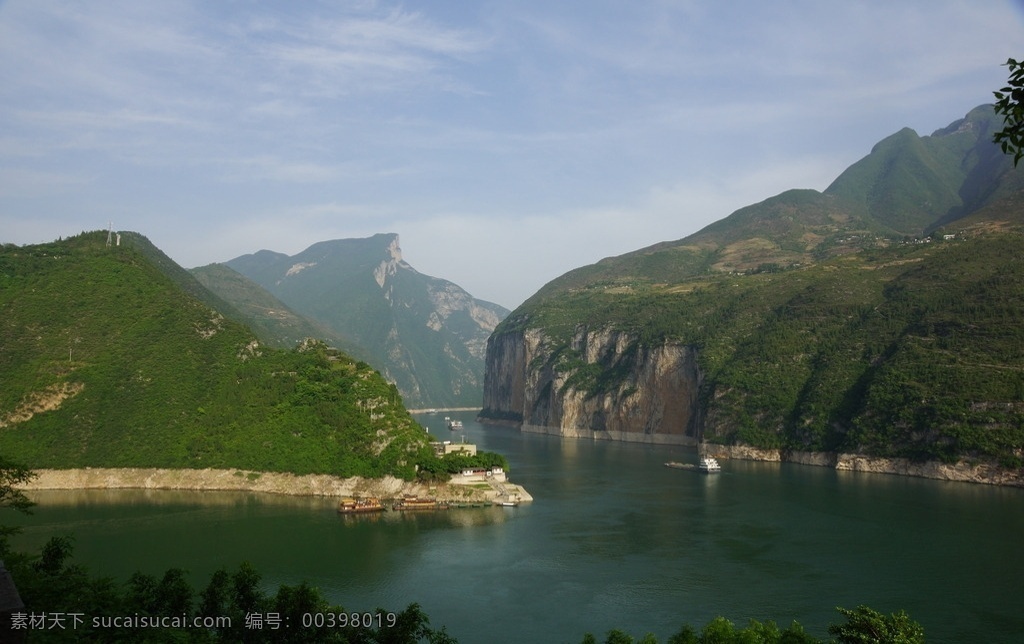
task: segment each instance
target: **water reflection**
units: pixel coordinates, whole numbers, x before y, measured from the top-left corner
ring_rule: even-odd
[[[268,505],[317,510],[327,507],[334,507],[338,500],[328,497],[300,496],[242,491],[207,491],[152,489],[86,489],[82,490],[38,490],[26,492],[30,499],[43,506],[73,506],[77,507],[113,505],[126,506],[237,506],[251,504]]]
[[[343,525],[351,525],[365,523],[379,523],[392,525],[398,523],[412,523],[422,527],[438,528],[451,527],[466,528],[503,523],[513,516],[519,508],[507,508],[496,506],[488,506],[414,511],[399,511],[391,510],[380,512],[357,514],[339,514],[338,516]]]

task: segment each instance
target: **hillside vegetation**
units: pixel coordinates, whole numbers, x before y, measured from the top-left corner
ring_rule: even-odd
[[[977,457],[1020,468],[1024,445],[1024,213],[1020,176],[991,142],[992,109],[985,105],[927,138],[906,129],[880,143],[824,192],[793,190],[743,209],[685,239],[660,244],[570,272],[547,285],[505,320],[494,335],[542,330],[549,344],[533,369],[555,368],[565,391],[584,391],[590,396],[618,391],[628,375],[628,353],[587,362],[571,348],[571,338],[583,328],[628,331],[636,347],[675,343],[698,348],[700,373],[698,438],[713,442],[790,450],[831,451],[949,461]]]
[[[391,474],[411,479],[416,459],[429,452],[426,435],[408,414],[396,389],[369,366],[312,341],[292,351],[263,348],[249,330],[210,307],[218,300],[190,276],[139,235],[125,234],[121,245],[107,246],[105,230],[47,244],[0,248],[0,454],[33,467],[208,467],[368,476]]]

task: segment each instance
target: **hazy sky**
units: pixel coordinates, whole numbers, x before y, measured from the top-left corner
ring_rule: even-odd
[[[0,242],[35,243],[108,226],[142,233],[186,268],[265,249],[293,254],[318,241],[398,232],[405,257],[419,271],[456,282],[475,296],[513,308],[549,280],[570,269],[655,243],[683,237],[743,206],[795,187],[822,189],[880,139],[906,126],[930,134],[987,101],[1006,79],[1005,59],[1024,57],[1024,9],[1019,1],[878,0],[869,2],[681,0],[479,0],[284,2],[8,0],[0,3]]]

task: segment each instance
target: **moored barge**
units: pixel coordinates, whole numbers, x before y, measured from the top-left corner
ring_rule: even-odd
[[[360,499],[351,497],[343,497],[339,503],[338,508],[338,512],[342,514],[353,514],[383,512],[387,508],[382,504],[378,498],[373,497],[364,499]]]
[[[449,505],[434,498],[423,498],[412,496],[406,496],[394,504],[392,509],[396,511],[438,510],[443,509],[448,509]]]

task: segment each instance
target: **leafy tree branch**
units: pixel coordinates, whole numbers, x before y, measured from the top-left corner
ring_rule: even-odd
[[[1004,117],[1004,128],[994,134],[994,142],[1000,145],[1003,152],[1009,154],[1013,154],[1015,167],[1024,154],[1024,63],[1010,57],[1005,64],[1009,69],[1009,75],[1007,85],[993,93],[996,99],[995,108],[996,113]]]

